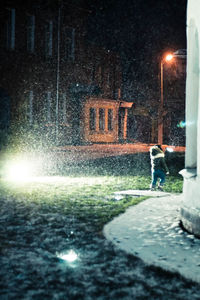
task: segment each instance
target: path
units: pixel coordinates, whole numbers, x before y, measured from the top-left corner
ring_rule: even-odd
[[[111,240],[117,247],[140,258],[147,264],[158,266],[167,270],[180,273],[183,276],[196,282],[200,283],[200,240],[182,230],[180,226],[179,210],[181,205],[181,194],[171,194],[159,192],[139,191],[126,191],[117,193],[118,196],[122,195],[145,196],[151,195],[154,198],[150,198],[130,208],[124,213],[114,219],[104,227],[104,234],[108,240]]]

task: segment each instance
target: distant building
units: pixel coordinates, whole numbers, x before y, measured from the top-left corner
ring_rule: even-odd
[[[174,57],[172,62],[164,64],[164,85],[163,89],[164,103],[164,109],[165,113],[163,123],[163,143],[170,145],[180,145],[185,146],[185,96],[186,74],[186,57],[187,57],[185,49],[181,49],[174,52]]]
[[[117,142],[121,137],[126,140],[127,122],[127,106],[120,98],[121,78],[121,70],[119,57],[114,53],[86,43],[86,21],[89,12],[74,6],[71,0],[63,5],[62,1],[29,1],[20,5],[20,1],[7,1],[6,5],[0,4],[1,17],[0,22],[0,75],[0,113],[1,117],[0,128],[2,132],[10,127],[24,126],[29,130],[39,130],[43,135],[52,140],[58,139],[60,144],[74,144],[83,142]],[[123,134],[120,126],[123,122]],[[92,123],[97,124],[92,127]]]

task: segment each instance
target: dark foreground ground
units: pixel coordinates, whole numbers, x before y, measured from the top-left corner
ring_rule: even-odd
[[[27,299],[44,300],[49,299],[53,300],[82,299],[150,299],[200,299],[199,285],[185,279],[176,274],[170,273],[154,267],[146,265],[141,261],[133,256],[128,255],[114,247],[110,242],[106,241],[101,232],[94,232],[91,225],[76,219],[62,215],[46,213],[37,210],[37,205],[33,204],[28,210],[21,204],[10,198],[0,200],[1,211],[0,216],[0,300],[20,300]],[[78,255],[78,259],[72,264],[58,258],[56,253],[73,249]]]
[[[0,300],[7,300],[77,300],[144,299],[193,299],[200,299],[199,285],[183,278],[179,275],[164,271],[158,268],[146,265],[136,257],[129,255],[115,247],[104,238],[101,231],[97,230],[90,220],[76,219],[73,214],[73,209],[70,217],[64,214],[48,212],[46,208],[34,202],[24,206],[26,199],[17,200],[10,196],[5,199],[0,197]],[[135,169],[137,174],[140,170],[142,174],[149,171],[149,157],[146,153],[141,159],[136,154],[136,167],[132,168],[134,160],[127,160],[126,156],[118,161],[111,158],[96,163],[100,173],[112,174],[119,164],[116,173],[125,174],[131,171],[134,175]],[[77,253],[78,259],[72,263],[59,259],[57,253],[73,250]],[[183,156],[178,159],[170,154],[171,173],[176,162],[178,169],[183,168]],[[91,172],[91,167],[88,172]]]

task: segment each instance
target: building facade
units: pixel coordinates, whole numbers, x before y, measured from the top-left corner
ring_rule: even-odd
[[[0,22],[0,57],[1,61],[0,68],[0,96],[1,100],[0,111],[1,117],[0,128],[2,133],[11,127],[16,129],[20,126],[25,127],[29,132],[35,128],[48,139],[56,140],[61,144],[66,144],[98,141],[97,134],[94,129],[89,136],[85,134],[86,130],[82,126],[92,121],[84,120],[92,115],[83,112],[90,102],[90,97],[95,97],[95,105],[99,108],[104,108],[106,99],[113,101],[119,103],[119,93],[121,85],[121,72],[119,56],[107,50],[99,48],[94,45],[89,45],[86,40],[86,23],[89,12],[73,5],[73,1],[69,1],[65,4],[60,1],[37,1],[29,1],[21,6],[19,1],[7,1],[6,5],[0,4],[1,17]],[[103,124],[100,142],[117,142],[119,137],[119,116],[116,121],[115,112],[111,110],[106,113],[112,125]],[[115,132],[110,135],[110,130]],[[117,103],[115,107],[121,107]]]
[[[164,102],[163,131],[163,143],[170,145],[178,145],[185,146],[185,95],[186,73],[186,67],[187,57],[185,49],[181,49],[174,52],[174,56],[171,62],[163,64],[163,92]]]

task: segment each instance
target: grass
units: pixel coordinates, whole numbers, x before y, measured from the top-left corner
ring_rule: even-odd
[[[124,190],[135,189],[149,189],[149,185],[151,180],[148,156],[145,154],[135,154],[137,155],[115,157],[86,162],[81,164],[65,165],[60,166],[60,172],[62,176],[42,177],[34,181],[22,182],[10,182],[2,179],[0,183],[0,190],[1,196],[7,199],[14,199],[16,205],[20,205],[27,210],[27,219],[31,213],[32,208],[40,213],[52,213],[65,214],[71,218],[74,217],[91,226],[91,230],[101,230],[104,224],[108,222],[114,217],[125,211],[127,207],[134,205],[147,198],[126,196],[120,200],[115,199],[115,192]],[[177,171],[173,169],[172,175],[167,178],[165,189],[168,192],[178,193],[182,191],[182,177],[177,173],[181,166],[177,165]]]

